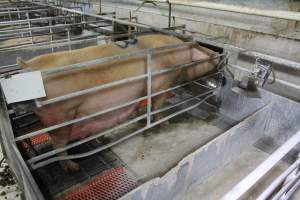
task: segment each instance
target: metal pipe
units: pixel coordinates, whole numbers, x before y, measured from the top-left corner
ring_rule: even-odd
[[[29,19],[20,20],[6,21],[4,21],[0,22],[0,27],[1,25],[5,25],[24,24],[30,22],[28,21],[33,22],[48,21],[52,20],[61,19],[74,17],[75,16],[68,15],[66,16],[62,16],[48,17],[44,17],[31,19],[27,20]]]
[[[170,28],[171,27],[172,15],[172,4],[168,1],[167,0],[168,6],[168,27]]]
[[[149,49],[144,49],[146,50],[135,51],[127,53],[120,54],[112,56],[106,57],[101,58],[90,61],[64,66],[54,68],[50,69],[46,69],[41,71],[42,75],[44,75],[44,76],[52,74],[61,72],[65,72],[71,70],[79,69],[91,66],[96,64],[100,64],[106,62],[124,59],[129,57],[132,56],[141,56],[145,54],[146,54]],[[162,51],[167,50],[173,48],[177,48],[192,45],[197,44],[194,42],[184,42],[184,43],[168,45],[156,48],[152,48],[153,51]]]
[[[68,42],[72,44],[77,44],[77,43],[90,41],[95,40],[99,41],[100,40],[104,40],[114,38],[119,38],[125,36],[136,35],[144,33],[146,33],[146,31],[144,32],[136,32],[129,34],[123,34],[111,36],[104,36],[104,37],[96,35],[91,36],[87,36],[73,37],[71,42]],[[1,48],[0,47],[0,51],[3,51],[17,49],[30,47],[37,46],[46,45],[50,45],[54,46],[63,45],[58,43],[65,43],[69,41],[66,39],[59,39],[51,42],[41,42],[33,44],[26,43],[18,45],[12,45],[7,47]],[[92,37],[94,38],[89,38]],[[67,43],[66,45],[68,45]],[[87,38],[89,39],[86,39]]]
[[[34,9],[30,10],[23,10],[15,11],[11,11],[3,12],[5,11],[0,12],[0,16],[2,16],[12,14],[22,13],[35,12],[48,11],[48,9]]]
[[[35,7],[29,6],[31,7],[5,7],[7,8],[3,7],[5,8],[0,8],[0,12],[7,12],[9,10],[13,11],[16,10],[23,10],[32,9],[30,10],[35,9],[43,9],[43,7],[39,6],[40,7]],[[0,5],[1,7],[1,3]]]
[[[299,189],[300,185],[300,178],[291,189],[285,194],[284,199],[286,200],[290,200],[291,196],[293,195],[295,191]]]
[[[146,126],[130,134],[123,137],[118,140],[92,150],[88,152],[74,155],[63,156],[59,156],[40,162],[36,164],[32,164],[32,169],[36,169],[41,167],[52,163],[55,162],[63,160],[76,159],[86,157],[94,154],[104,150],[122,142],[140,133],[157,125],[168,120],[181,114],[185,112],[187,112],[197,107],[202,103],[209,98],[213,96],[213,94],[211,94],[203,99],[199,102],[195,104],[177,112],[171,114],[153,123],[152,123],[148,126]]]
[[[68,24],[61,24],[53,25],[51,26],[52,29],[59,28],[71,27],[72,26],[80,25],[92,23],[100,23],[97,21],[85,21],[87,22],[83,22]],[[18,32],[37,31],[47,30],[51,27],[48,26],[44,26],[42,27],[34,27],[30,28],[32,27],[27,28],[17,29]],[[15,33],[16,30],[4,30],[0,31],[0,33],[11,33],[11,32],[16,34],[20,34],[19,33]],[[5,36],[8,34],[1,34],[1,36]],[[31,21],[27,22],[30,23],[30,22]]]
[[[77,97],[83,95],[91,93],[111,87],[116,86],[135,81],[143,79],[147,77],[147,75],[143,74],[145,75],[141,75],[132,77],[125,79],[120,80],[105,84],[100,85],[90,88],[71,93],[40,102],[39,103],[40,106],[43,106],[55,103]],[[202,59],[202,60],[190,62],[190,63],[181,64],[173,66],[169,66],[165,67],[168,69],[165,69],[158,71],[152,73],[152,76],[155,76],[174,71],[184,68],[192,66],[192,65],[200,63],[209,61],[211,59]],[[215,59],[219,57],[221,57],[220,56],[213,58]]]
[[[283,158],[286,154],[300,142],[300,130],[297,130],[299,131],[286,142],[281,146],[270,156],[252,172],[242,180],[233,188],[222,197],[222,200],[226,200],[239,199],[247,192],[265,175]]]
[[[282,187],[279,191],[272,199],[273,200],[279,200],[292,186],[296,184],[296,183],[300,178],[300,171],[298,171],[298,172],[295,176],[295,177]]]
[[[65,11],[79,14],[92,17],[98,18],[111,21],[114,23],[118,23],[126,25],[131,26],[153,30],[158,32],[171,35],[176,36],[180,38],[188,39],[192,39],[192,37],[191,36],[187,36],[179,33],[170,31],[155,27],[155,26],[148,25],[135,22],[131,22],[114,18],[108,17],[102,15],[98,15],[90,13],[82,12],[83,11],[78,11],[62,7],[49,5],[38,3],[34,3],[38,5],[48,6],[52,8],[59,9],[63,11]]]
[[[102,111],[97,112],[78,118],[59,124],[55,125],[39,130],[17,137],[15,139],[16,142],[19,141],[47,132],[60,128],[71,125],[72,124],[87,120],[116,110],[123,108],[130,105],[134,103],[137,103],[146,99],[147,99],[147,96],[145,96],[139,98],[123,104],[123,105],[116,106]],[[181,84],[177,86],[164,90],[154,93],[153,93],[151,97],[154,97],[163,93],[168,92],[170,91],[189,84],[190,82],[182,84]],[[202,76],[199,80],[201,80]]]
[[[288,66],[288,67],[296,70],[300,70],[300,63],[293,61],[278,57],[270,56],[272,55],[263,54],[258,52],[252,51],[244,51],[246,52],[242,52],[242,54],[253,57],[258,57],[263,59],[268,60],[276,64],[281,65]]]
[[[300,163],[300,158],[299,158],[286,170],[271,183],[265,191],[261,194],[260,195],[257,199],[258,200],[265,200],[269,198],[269,197],[275,190],[285,179],[286,177],[298,167],[299,167]]]
[[[279,65],[283,65],[296,70],[300,70],[300,63],[286,59],[273,56],[269,55],[254,51],[251,51],[238,47],[226,44],[226,48],[231,49],[232,49],[238,53],[248,56],[252,57],[256,57],[264,59],[272,62]]]
[[[150,49],[147,53],[147,125],[148,127],[151,123],[151,115],[152,97],[152,52]]]
[[[272,10],[253,8],[242,6],[231,5],[218,3],[208,2],[197,1],[189,2],[191,1],[173,0],[169,0],[170,3],[176,5],[189,6],[202,8],[216,10],[231,12],[245,14],[258,16],[269,17],[273,18],[289,20],[300,21],[300,13],[298,12],[291,11],[273,10]],[[165,1],[158,1],[161,2],[167,2]]]
[[[54,155],[72,148],[92,140],[102,136],[110,132],[112,132],[108,130],[103,133],[101,133],[95,134],[84,139],[77,141],[62,148],[56,149],[46,153],[39,155],[28,160],[29,163],[33,163],[37,161],[41,160]],[[158,92],[153,94],[152,97],[162,94],[166,92],[172,91],[190,84],[193,82],[189,82],[166,89],[168,90]],[[147,97],[145,96],[119,106],[115,109],[116,108],[112,109],[115,110],[126,107],[135,103],[137,103],[143,100],[147,99]],[[152,114],[157,114],[157,113],[165,111],[165,110],[173,108],[173,107],[178,106],[184,103],[185,102],[180,102],[175,105],[171,105],[173,106],[168,108],[167,109],[163,108],[159,110],[153,111]],[[204,93],[197,95],[195,98],[191,99],[186,99],[186,102],[190,101],[194,99],[208,94],[214,91],[215,90],[211,90]],[[146,114],[144,118],[148,116],[150,116]],[[113,128],[112,130],[114,131],[117,129]],[[203,78],[199,78],[199,80],[201,79]],[[125,126],[119,125],[123,127]]]

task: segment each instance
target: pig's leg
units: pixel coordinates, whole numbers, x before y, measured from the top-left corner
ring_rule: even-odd
[[[165,93],[163,94],[158,96],[154,98],[153,99],[153,104],[152,102],[153,108],[153,110],[156,110],[161,108],[163,104],[166,101],[167,97],[167,93]],[[160,113],[159,113],[154,116],[154,120],[157,121],[161,119],[162,118],[162,114]],[[168,124],[168,123],[167,121],[162,124],[166,125]]]
[[[49,108],[43,108],[34,110],[34,111],[39,117],[44,125],[48,127],[57,124],[73,119],[75,115],[76,111],[76,109],[72,109],[67,111],[62,112],[60,111],[64,109],[52,107],[47,107]],[[62,148],[66,146],[70,140],[71,128],[71,126],[68,126],[61,128],[48,132],[50,133],[51,143],[53,148],[55,149]],[[65,171],[77,171],[80,169],[78,164],[70,160],[66,160],[60,162]],[[67,155],[67,152],[62,152],[60,155],[64,156]]]
[[[65,147],[70,140],[70,137],[71,127],[63,127],[51,133],[51,135],[50,135],[53,148],[56,149]],[[69,160],[63,160],[65,161],[60,161],[60,163],[65,171],[79,171],[80,169],[79,164],[76,163],[76,162]],[[67,156],[67,152],[63,152],[59,154],[61,155],[59,156]]]

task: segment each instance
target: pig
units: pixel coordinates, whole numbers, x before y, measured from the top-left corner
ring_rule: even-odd
[[[47,95],[43,100],[49,99],[70,93],[115,81],[147,73],[146,55],[143,55],[94,65],[79,69],[43,76],[44,87]],[[46,127],[91,114],[92,113],[116,106],[143,96],[147,94],[147,84],[146,80],[139,80],[93,93],[80,96],[72,99],[43,106],[35,109],[34,111],[41,121]],[[147,35],[142,35],[137,38],[137,43],[126,48],[122,48],[115,44],[102,45],[89,47],[75,50],[43,55],[39,56],[27,61],[18,58],[17,62],[23,69],[30,68],[33,70],[43,70],[92,60],[104,57],[151,48],[155,48],[167,45],[179,44],[184,42],[176,37],[160,34],[151,34]],[[137,111],[138,103],[129,106],[93,119],[51,131],[50,134],[51,142],[54,149],[62,148],[69,142],[75,140],[80,139],[107,129],[126,120]],[[216,52],[195,44],[194,46],[188,46],[180,47],[157,53],[154,51],[152,59],[152,71],[155,72],[175,65],[187,63],[202,59],[208,59],[216,55]],[[207,63],[196,64],[192,67],[182,69],[157,76],[153,76],[152,81],[152,93],[169,88],[173,85],[192,80],[214,70],[220,59],[210,59]],[[79,165],[75,162],[70,160],[61,161],[63,168],[67,171],[76,171],[80,169]],[[152,109],[155,110],[160,108],[166,99],[166,95],[162,95],[152,98]],[[155,119],[156,120],[160,118],[159,114]]]

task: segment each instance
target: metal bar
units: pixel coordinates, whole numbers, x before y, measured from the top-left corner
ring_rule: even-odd
[[[56,149],[46,153],[39,155],[28,160],[28,163],[32,164],[33,163],[44,159],[62,152],[75,147],[82,144],[102,136],[110,133],[111,132],[116,131],[116,130],[124,127],[140,120],[148,117],[150,115],[146,114],[145,114],[127,122],[105,131],[97,134],[95,134],[84,139],[73,143],[66,146],[62,148]],[[173,105],[162,108],[158,110],[156,110],[150,113],[151,114],[156,114],[165,111],[196,99],[198,100],[202,100],[199,98],[213,92],[215,90],[211,90],[204,93],[198,95],[194,97],[189,98],[182,101]],[[151,124],[147,125],[148,126]]]
[[[33,36],[31,28],[31,23],[32,22],[28,21],[28,26],[29,28],[27,29],[30,29],[30,33],[31,41],[32,45],[34,43],[33,38]],[[27,11],[26,15],[27,19],[30,19],[29,14]],[[0,32],[1,32],[1,31],[0,30]]]
[[[52,27],[53,29],[58,28],[70,27],[73,26],[86,24],[93,23],[98,23],[98,21],[90,21],[86,22],[82,22],[69,24],[63,24],[53,25]],[[47,30],[49,29],[49,26],[44,26],[42,27],[37,27],[18,29],[18,32],[37,31],[38,29],[38,31]],[[4,31],[0,31],[0,33],[10,33],[10,32],[14,33],[16,31],[14,30],[2,30]],[[1,34],[1,36],[3,35],[5,34]]]
[[[269,185],[267,189],[265,189],[263,193],[256,199],[259,200],[265,200],[269,198],[269,197],[275,190],[285,179],[286,177],[298,167],[299,167],[300,163],[300,158],[299,158],[286,170],[271,183],[271,185]]]
[[[138,75],[140,76],[136,76],[125,79],[120,80],[105,84],[100,85],[90,88],[75,92],[71,93],[61,96],[50,99],[40,102],[39,103],[40,106],[42,106],[55,103],[62,101],[63,101],[79,96],[90,93],[108,88],[130,82],[142,79],[146,77],[146,75]],[[159,75],[165,73],[178,70],[184,68],[189,67],[195,64],[209,61],[211,59],[202,59],[204,60],[194,61],[189,63],[181,64],[173,66],[169,66],[165,67],[168,69],[165,69],[158,71],[152,73],[153,76]],[[214,59],[217,58],[216,56]]]
[[[274,63],[281,65],[287,66],[294,69],[299,70],[300,70],[300,63],[293,61],[278,57],[270,56],[272,55],[263,54],[258,52],[250,51],[246,51],[241,53],[252,57],[257,57],[268,60]]]
[[[291,189],[285,194],[284,199],[285,200],[290,200],[290,199],[296,190],[298,190],[300,186],[300,178]]]
[[[296,172],[296,176],[285,185],[281,188],[277,194],[271,199],[273,200],[278,200],[292,187],[293,187],[300,178],[300,172],[299,170],[297,174]]]
[[[254,51],[250,51],[245,49],[230,45],[227,45],[226,43],[226,48],[232,49],[233,50],[237,52],[235,53],[239,53],[252,57],[258,57],[272,62],[279,65],[283,65],[293,69],[300,70],[300,63],[293,61],[282,58],[276,57],[269,55]]]
[[[1,48],[0,47],[0,51],[12,50],[13,49],[25,48],[35,46],[48,45],[50,44],[57,45],[57,43],[61,43],[66,42],[68,41],[66,39],[62,39],[60,40],[56,40],[51,43],[52,42],[39,42],[32,45],[33,44],[28,43],[24,43],[17,45],[6,46]],[[97,38],[83,39],[82,42],[91,41],[96,39],[98,40],[102,40],[118,38],[126,36],[136,35],[143,34],[148,32],[150,31],[143,31],[141,32],[134,32],[123,34],[114,35],[110,36],[101,36]],[[79,43],[81,38],[92,37],[90,36],[82,36],[75,39],[75,37],[74,36],[71,43],[74,44]],[[172,26],[170,30],[174,30]],[[12,37],[15,38],[17,37]],[[176,28],[175,26],[174,28]]]
[[[167,0],[168,6],[168,27],[170,28],[171,27],[172,15],[172,4],[168,1]]]
[[[295,84],[278,78],[276,78],[276,82],[289,87],[293,88],[297,90],[300,90],[300,85]],[[228,66],[236,69],[244,71],[248,73],[249,73],[253,72],[251,71],[250,70],[234,64],[228,64]],[[269,77],[268,80],[270,80],[273,78]]]
[[[129,57],[132,56],[140,56],[145,54],[150,49],[146,49],[146,50],[135,51],[127,53],[120,54],[112,56],[106,57],[101,58],[90,61],[64,66],[53,68],[51,69],[41,70],[43,76],[61,72],[65,72],[70,70],[79,69],[91,66],[96,64],[100,64],[106,62],[124,59]],[[167,50],[173,48],[177,48],[185,46],[192,45],[196,44],[196,42],[186,42],[184,43],[168,45],[161,47],[156,48],[152,48],[153,51],[162,51]]]
[[[19,141],[47,132],[60,128],[89,119],[117,110],[123,108],[132,104],[137,103],[143,100],[147,99],[147,96],[144,96],[126,103],[101,111],[93,113],[89,115],[78,118],[59,124],[55,125],[39,130],[17,137],[15,139],[16,142]],[[155,93],[153,93],[151,97],[155,97],[156,96],[176,89],[187,85],[191,83],[189,82],[188,82],[170,88],[165,90],[160,91]],[[200,80],[205,77],[201,77],[201,78],[197,80]]]
[[[0,26],[3,25],[12,25],[16,24],[20,25],[18,24],[28,23],[28,21],[33,22],[48,21],[57,19],[61,19],[74,17],[75,16],[68,15],[66,16],[62,16],[48,17],[44,17],[31,19],[27,20],[29,19],[20,20],[6,21],[4,21],[0,22]]]
[[[28,7],[14,7],[0,8],[0,12],[7,12],[8,10],[12,10],[12,11],[16,10],[20,10],[35,9],[43,9],[43,7],[41,6],[37,7],[33,7],[32,6]],[[1,3],[0,5],[1,7]]]
[[[202,103],[213,95],[209,95],[203,99],[199,102],[195,104],[177,112],[171,114],[157,121],[152,123],[148,126],[146,126],[130,134],[125,136],[118,140],[108,144],[92,150],[88,152],[74,155],[62,156],[55,157],[38,163],[36,164],[32,164],[32,169],[36,169],[41,167],[52,163],[55,162],[63,160],[76,159],[86,157],[94,154],[104,150],[122,142],[140,133],[157,125],[168,120],[181,114],[185,112],[187,112],[197,107]]]
[[[21,177],[17,177],[20,178],[22,178],[21,184],[27,183],[28,184],[29,182],[29,185],[24,185],[25,189],[29,187],[35,195],[33,198],[30,194],[30,198],[38,200],[44,200],[44,198],[39,188],[34,179],[23,158],[16,145],[17,144],[12,143],[12,150],[13,150],[16,157],[14,158],[18,163],[18,170],[21,171]],[[25,177],[25,182],[24,180]]]
[[[102,132],[93,135],[81,140],[77,141],[62,148],[56,149],[46,153],[39,155],[28,160],[29,163],[33,163],[40,160],[44,159],[48,157],[59,153],[87,142],[102,136],[103,135],[107,134],[112,131],[116,131],[116,128],[112,128],[102,133]],[[156,114],[160,112],[163,112],[174,107],[178,106],[182,104],[190,101],[194,99],[198,99],[200,97],[208,94],[214,91],[215,89],[208,91],[191,98],[185,100],[185,102],[180,102],[175,105],[169,106],[165,108],[163,108],[159,110],[153,111],[152,114]],[[170,88],[166,91],[162,91],[154,94],[153,96],[156,96],[166,92],[174,90],[180,87],[182,87],[192,83],[193,82],[187,82],[189,83],[185,83],[180,86],[176,86],[172,88]],[[129,102],[124,105],[119,106],[116,110],[121,108],[126,107],[134,103],[140,102],[142,100],[147,99],[146,97],[142,97],[142,98],[137,99],[133,102]],[[149,115],[145,114],[143,118],[147,117]],[[134,121],[130,123],[132,123],[137,121],[141,119],[139,119]],[[122,125],[120,125],[121,127],[125,127]],[[128,123],[126,126],[129,125]]]
[[[202,100],[200,99],[199,98],[215,91],[217,89],[210,89],[210,90],[203,93],[199,94],[198,95],[187,98],[175,104],[168,106],[166,106],[160,109],[158,109],[152,112],[153,115],[156,114],[166,111],[179,106],[183,104],[187,103],[193,100]]]
[[[0,16],[6,15],[9,14],[25,13],[30,12],[37,12],[44,11],[48,11],[48,9],[34,9],[30,10],[26,10],[12,11],[4,12],[0,12]]]
[[[80,14],[87,16],[98,18],[111,21],[114,22],[130,26],[134,26],[136,27],[149,29],[155,31],[162,33],[171,35],[176,36],[180,38],[188,39],[192,39],[192,36],[189,36],[181,34],[176,32],[170,31],[155,27],[155,26],[148,25],[135,22],[131,22],[114,18],[109,17],[101,15],[98,15],[90,13],[79,11],[74,10],[57,6],[47,5],[39,3],[34,3],[38,5],[48,6],[52,8],[58,9],[69,12]]]
[[[204,2],[194,1],[190,2],[177,0],[169,0],[170,3],[176,5],[188,6],[197,7],[215,10],[225,11],[244,14],[259,16],[269,17],[273,18],[289,20],[300,21],[300,16],[299,12],[290,11],[274,10],[261,9],[253,8],[242,6],[231,5],[218,3],[208,2]],[[167,2],[165,1],[158,1],[161,2]]]
[[[240,198],[248,191],[265,175],[295,146],[300,142],[300,130],[280,147],[270,156],[261,164],[253,171],[226,194],[222,197],[222,200],[227,200],[238,199]]]
[[[147,53],[147,125],[148,127],[151,123],[151,115],[152,97],[152,65],[152,52],[150,49]]]
[[[14,45],[2,47],[0,47],[0,51],[14,50],[19,49],[36,46],[40,46],[49,45],[53,47],[53,46],[64,45],[64,44],[62,43],[66,43],[65,45],[67,45],[68,40],[66,39],[56,39],[58,40],[48,41],[42,42],[38,42],[34,44],[25,43],[18,45]],[[70,43],[73,44],[79,43],[82,42],[91,41],[96,39],[97,41],[97,35],[93,35],[91,36],[86,36],[74,37]],[[55,31],[54,35],[56,33]],[[92,37],[94,38],[91,38]],[[87,39],[88,38],[90,39]]]

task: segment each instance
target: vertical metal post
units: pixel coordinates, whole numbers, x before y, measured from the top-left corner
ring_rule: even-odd
[[[54,51],[54,49],[52,45],[53,43],[53,36],[52,25],[52,21],[50,18],[49,22],[49,26],[50,36],[50,42],[52,43],[50,43],[52,47],[51,48],[52,54]]]
[[[148,50],[147,55],[147,126],[150,126],[151,122],[151,109],[152,103],[151,99],[152,89],[152,50]]]
[[[68,27],[67,30],[68,42],[69,50],[72,50],[71,45],[71,38],[70,31],[70,27]]]
[[[9,16],[9,20],[12,21],[12,17],[10,11],[10,9],[8,9]],[[6,17],[5,16],[5,18],[6,18]]]
[[[18,19],[21,19],[20,11],[18,7],[17,9],[18,15]]]
[[[168,0],[168,3],[167,1],[169,10],[168,17],[168,28],[172,27],[171,26],[172,16],[172,6],[170,2]]]
[[[133,21],[132,20],[132,14],[130,10],[129,12],[129,22]],[[133,27],[129,26],[128,27],[128,34],[131,34],[131,28]]]
[[[99,0],[99,14],[103,13],[102,12],[102,0]]]
[[[34,43],[33,38],[33,36],[31,28],[31,23],[29,15],[29,12],[26,12],[26,16],[28,20],[28,24],[30,31],[31,41],[32,45]]]

